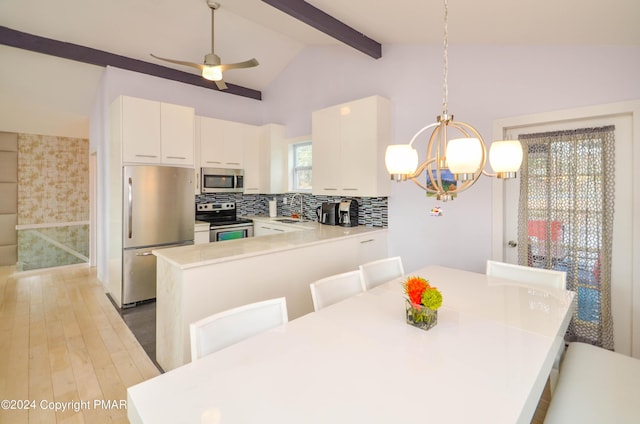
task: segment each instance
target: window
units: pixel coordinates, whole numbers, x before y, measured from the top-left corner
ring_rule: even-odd
[[[310,191],[312,188],[312,142],[309,141],[292,144],[292,165],[291,186],[293,191]]]

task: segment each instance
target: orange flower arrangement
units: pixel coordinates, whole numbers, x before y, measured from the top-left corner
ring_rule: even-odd
[[[416,306],[420,305],[436,311],[442,305],[442,296],[440,292],[437,288],[430,285],[428,280],[417,276],[410,276],[403,284],[404,289],[410,303]]]

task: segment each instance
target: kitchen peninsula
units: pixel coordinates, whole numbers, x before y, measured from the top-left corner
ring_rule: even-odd
[[[298,230],[275,235],[269,235],[221,242],[155,250],[157,258],[156,343],[156,360],[165,372],[190,362],[189,324],[204,317],[239,305],[281,296],[286,297],[289,320],[295,319],[313,311],[309,285],[313,281],[334,274],[357,269],[358,265],[387,256],[387,230],[382,228],[350,227],[323,225],[313,222],[300,222],[287,224]],[[270,222],[270,218],[252,217],[255,223]]]

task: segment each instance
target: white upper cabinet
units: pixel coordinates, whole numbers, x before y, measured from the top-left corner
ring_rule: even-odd
[[[161,130],[160,117],[160,103],[155,101],[123,96],[116,100],[121,102],[120,112],[122,151],[122,159],[124,163],[161,163],[161,153],[160,134]]]
[[[388,99],[378,96],[374,96],[334,106],[313,112],[312,117],[313,161],[313,193],[320,195],[370,197],[389,196],[389,177],[384,166],[384,154],[386,147],[391,141],[391,107]]]
[[[195,133],[194,129],[195,117],[195,109],[188,107],[165,103],[160,103],[161,145],[162,163],[166,164],[183,165],[194,165],[194,149]]]
[[[113,102],[118,102],[119,107],[111,110],[120,115],[110,117],[115,121],[121,123],[114,128],[120,131],[120,138],[123,163],[163,164],[187,166],[192,167],[194,163],[194,120],[195,114],[193,108],[126,96],[121,96]]]
[[[284,138],[284,126],[276,124],[269,124],[258,127],[250,126],[250,136],[245,137],[244,155],[245,185],[244,194],[270,194],[283,193],[287,191],[287,149]]]
[[[200,132],[199,136],[200,150],[200,166],[212,168],[218,167],[225,168],[234,168],[238,169],[243,167],[243,151],[245,128],[246,124],[205,117],[196,117],[200,120],[199,124]]]
[[[259,140],[260,127],[250,125],[246,125],[243,150],[244,178],[244,194],[261,194],[261,189],[260,172],[261,168],[260,147],[260,138]]]

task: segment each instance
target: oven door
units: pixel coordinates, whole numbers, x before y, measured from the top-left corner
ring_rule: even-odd
[[[245,238],[253,236],[253,225],[242,225],[238,226],[230,226],[226,227],[224,226],[215,227],[210,229],[210,242],[215,242],[231,240]]]

